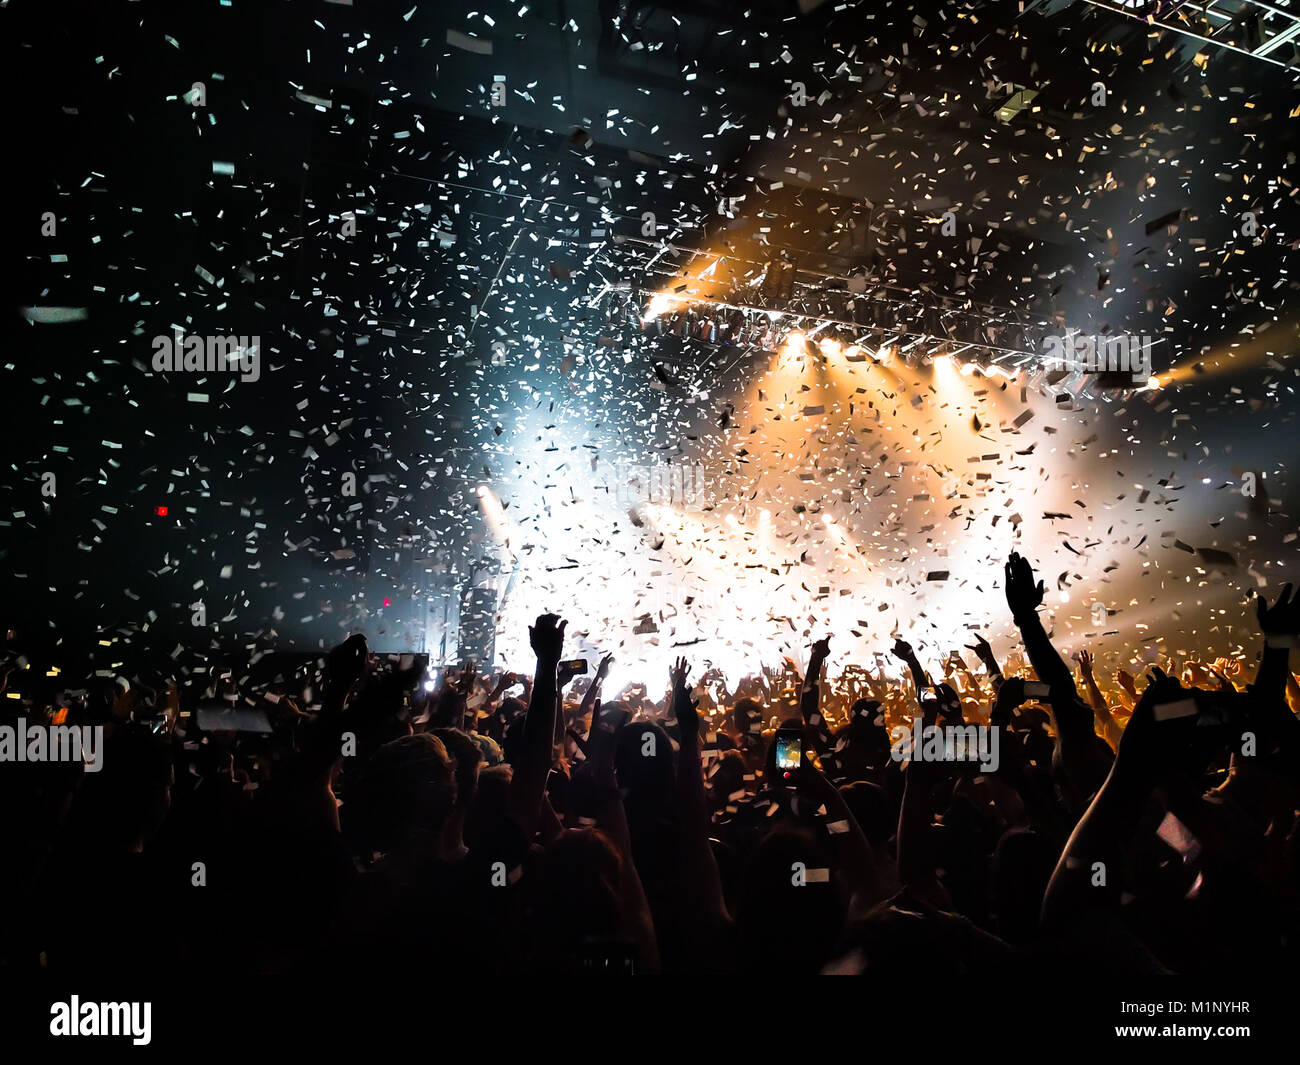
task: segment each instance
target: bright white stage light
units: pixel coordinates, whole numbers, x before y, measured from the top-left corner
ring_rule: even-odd
[[[647,323],[671,310],[677,298],[671,295],[661,293],[653,296],[642,319],[643,323]]]

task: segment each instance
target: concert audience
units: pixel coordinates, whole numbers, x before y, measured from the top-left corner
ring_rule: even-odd
[[[907,677],[901,684],[852,668],[831,685],[823,677],[830,636],[814,643],[805,676],[781,669],[728,683],[715,669],[692,683],[690,662],[676,661],[662,697],[606,691],[608,655],[585,687],[562,668],[566,622],[548,613],[529,630],[537,667],[531,678],[450,670],[427,692],[422,669],[388,668],[354,635],[329,654],[319,690],[234,695],[266,712],[271,732],[205,730],[174,688],[148,708],[113,687],[92,689],[66,706],[21,706],[29,720],[106,729],[99,772],[64,763],[4,762],[0,899],[7,913],[102,912],[92,935],[62,921],[23,921],[0,940],[0,964],[17,976],[41,968],[57,974],[247,972],[307,978],[324,965],[363,977],[391,965],[442,963],[454,974],[593,971],[633,973],[960,975],[982,973],[1245,973],[1291,961],[1300,940],[1300,723],[1290,649],[1300,631],[1300,597],[1256,602],[1262,646],[1253,680],[1225,660],[1152,666],[1144,683],[1121,669],[1110,688],[1084,651],[1076,677],[1038,619],[1044,591],[1026,560],[1013,553],[1005,568],[1005,601],[1022,640],[1017,671],[1000,665],[981,636],[971,646],[983,676],[960,660],[925,664],[903,639],[892,647]],[[909,746],[926,725],[962,729],[971,746]]]

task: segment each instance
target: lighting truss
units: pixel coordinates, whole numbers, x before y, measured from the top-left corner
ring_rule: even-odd
[[[842,279],[798,268],[789,289],[775,296],[758,284],[733,286],[724,292],[685,292],[672,298],[672,304],[660,318],[693,311],[724,315],[738,312],[748,319],[763,317],[785,321],[789,329],[814,330],[831,329],[862,338],[873,338],[871,344],[916,345],[987,352],[993,362],[1025,362],[1042,357],[1044,337],[1060,330],[1050,319],[1025,315],[1025,311],[979,303],[969,299],[934,293],[919,294],[895,285],[867,282],[854,291]],[[630,267],[644,278],[637,286],[646,296],[688,286],[675,285],[677,264],[663,262],[663,246],[655,242],[626,238],[620,242],[624,268]],[[609,282],[595,290],[587,304],[594,308],[612,291],[631,292],[628,282]],[[694,259],[710,253],[674,244],[674,252]],[[628,252],[652,253],[647,261],[636,264],[625,261]],[[734,262],[749,262],[742,257],[727,255]]]
[[[1300,43],[1300,0],[1278,0],[1278,4],[1263,3],[1256,0],[1086,0],[1089,4],[1193,39],[1208,45],[1234,52],[1300,73],[1300,62],[1296,48]]]

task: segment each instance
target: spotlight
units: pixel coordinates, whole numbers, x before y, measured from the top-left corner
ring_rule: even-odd
[[[642,323],[649,323],[667,312],[673,304],[673,296],[660,292],[652,297],[645,313],[642,318]]]
[[[803,334],[797,331],[791,331],[779,343],[778,350],[780,359],[787,364],[804,358],[807,354],[806,340]]]

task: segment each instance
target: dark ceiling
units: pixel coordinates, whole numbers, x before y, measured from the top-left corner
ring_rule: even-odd
[[[14,0],[0,9],[18,209],[11,305],[88,307],[86,323],[33,328],[13,312],[6,384],[21,427],[5,471],[21,517],[6,521],[19,588],[51,589],[60,606],[132,631],[143,623],[137,597],[101,585],[106,547],[173,613],[222,565],[237,564],[239,591],[226,594],[232,615],[310,588],[341,545],[357,550],[343,570],[381,568],[370,550],[399,536],[430,497],[461,503],[502,414],[490,405],[493,342],[527,353],[546,374],[596,321],[590,297],[609,284],[654,290],[694,263],[690,248],[758,264],[780,252],[797,261],[808,297],[863,275],[868,297],[1065,322],[1087,330],[1160,333],[1177,363],[1246,329],[1295,331],[1287,257],[1297,244],[1295,72],[1173,35],[1086,3],[616,3],[594,0],[453,4],[145,0],[64,5]],[[263,335],[273,368],[256,398],[229,390],[204,406],[188,400],[194,386],[139,373],[151,336],[174,327]],[[56,521],[35,492],[42,470],[58,469],[77,490]],[[327,498],[338,471],[359,469],[374,488],[359,505]],[[189,517],[164,531],[137,517],[169,495]],[[253,561],[286,544],[304,569],[269,573]],[[413,470],[401,427],[434,414]],[[1038,93],[1018,114],[1002,110],[1024,89]],[[490,106],[495,76],[506,77],[506,105]],[[1243,211],[1257,213],[1260,235],[1241,234]],[[58,216],[57,238],[41,235],[44,211]],[[655,239],[641,237],[645,212],[656,214]],[[201,82],[203,107],[184,99]],[[341,234],[350,210],[358,232]]]

